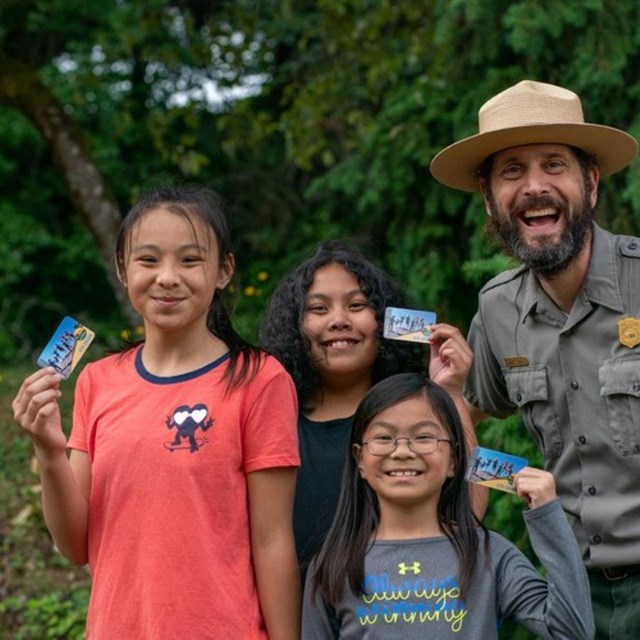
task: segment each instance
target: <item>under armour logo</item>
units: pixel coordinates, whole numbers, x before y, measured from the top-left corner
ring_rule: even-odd
[[[399,563],[398,568],[399,574],[404,575],[409,571],[413,571],[412,572],[417,575],[421,572],[420,567],[420,562],[415,562],[409,566],[404,563]]]

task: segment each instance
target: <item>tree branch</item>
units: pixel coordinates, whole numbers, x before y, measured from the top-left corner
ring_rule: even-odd
[[[139,317],[130,304],[124,290],[118,281],[113,256],[113,249],[121,220],[119,208],[104,178],[90,155],[82,133],[69,116],[65,114],[63,107],[50,90],[40,80],[35,70],[21,61],[4,58],[0,67],[0,102],[19,111],[31,121],[50,146],[51,153],[65,180],[75,207],[94,238],[109,282],[125,319],[134,327],[140,323]]]

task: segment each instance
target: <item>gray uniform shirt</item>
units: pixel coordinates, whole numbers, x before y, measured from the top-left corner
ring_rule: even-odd
[[[635,344],[634,334],[640,339],[640,308],[640,239],[613,235],[594,225],[592,255],[586,279],[568,316],[558,309],[543,291],[532,272],[524,268],[503,273],[489,282],[479,293],[479,308],[470,328],[469,341],[475,357],[464,394],[470,402],[492,416],[504,417],[518,410],[526,426],[544,454],[546,468],[554,474],[564,509],[575,517],[574,530],[587,566],[606,567],[640,563],[640,344]],[[631,325],[620,329],[618,321],[631,317]]]
[[[588,640],[595,634],[589,592],[589,584],[576,542],[557,499],[537,509],[525,511],[524,516],[534,550],[547,571],[548,583],[515,546],[499,534],[490,531],[489,557],[484,556],[484,541],[482,537],[476,571],[465,601],[459,600],[458,559],[452,544],[446,537],[411,540],[374,542],[365,559],[365,595],[356,596],[345,586],[342,600],[334,610],[328,607],[318,594],[314,600],[308,573],[304,594],[302,639],[310,640],[382,638],[386,640],[436,639],[481,640],[498,639],[498,620],[510,616],[541,638]]]

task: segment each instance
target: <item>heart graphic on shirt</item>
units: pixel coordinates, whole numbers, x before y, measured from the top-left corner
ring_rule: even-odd
[[[190,409],[185,410],[177,410],[174,414],[173,418],[175,423],[180,426],[184,423],[186,419],[190,417],[196,424],[200,424],[206,417],[208,412],[207,409],[202,408],[200,409]]]
[[[191,412],[191,416],[196,423],[199,424],[203,421],[207,415],[208,411],[205,409],[196,409]]]

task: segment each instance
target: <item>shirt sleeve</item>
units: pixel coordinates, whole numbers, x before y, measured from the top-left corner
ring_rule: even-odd
[[[71,432],[67,444],[68,448],[87,452],[89,448],[87,429],[88,420],[87,416],[88,376],[88,369],[90,365],[89,363],[80,374],[76,382],[74,393],[73,415]]]
[[[298,446],[297,417],[298,412],[296,391],[292,380],[288,373],[272,360],[267,359],[260,373],[252,382],[252,389],[243,422],[244,469],[246,473],[277,467],[297,467],[300,463]]]
[[[470,326],[467,340],[474,356],[472,365],[465,384],[464,393],[466,399],[473,405],[489,415],[500,418],[504,418],[514,413],[516,407],[509,399],[506,385],[500,365],[491,348],[487,335],[481,309],[475,315]]]
[[[525,511],[524,517],[534,551],[547,572],[547,580],[543,578],[524,555],[513,546],[500,560],[497,577],[501,610],[541,638],[549,639],[582,640],[593,638],[595,631],[588,579],[578,546],[559,501],[555,500],[536,509]]]

